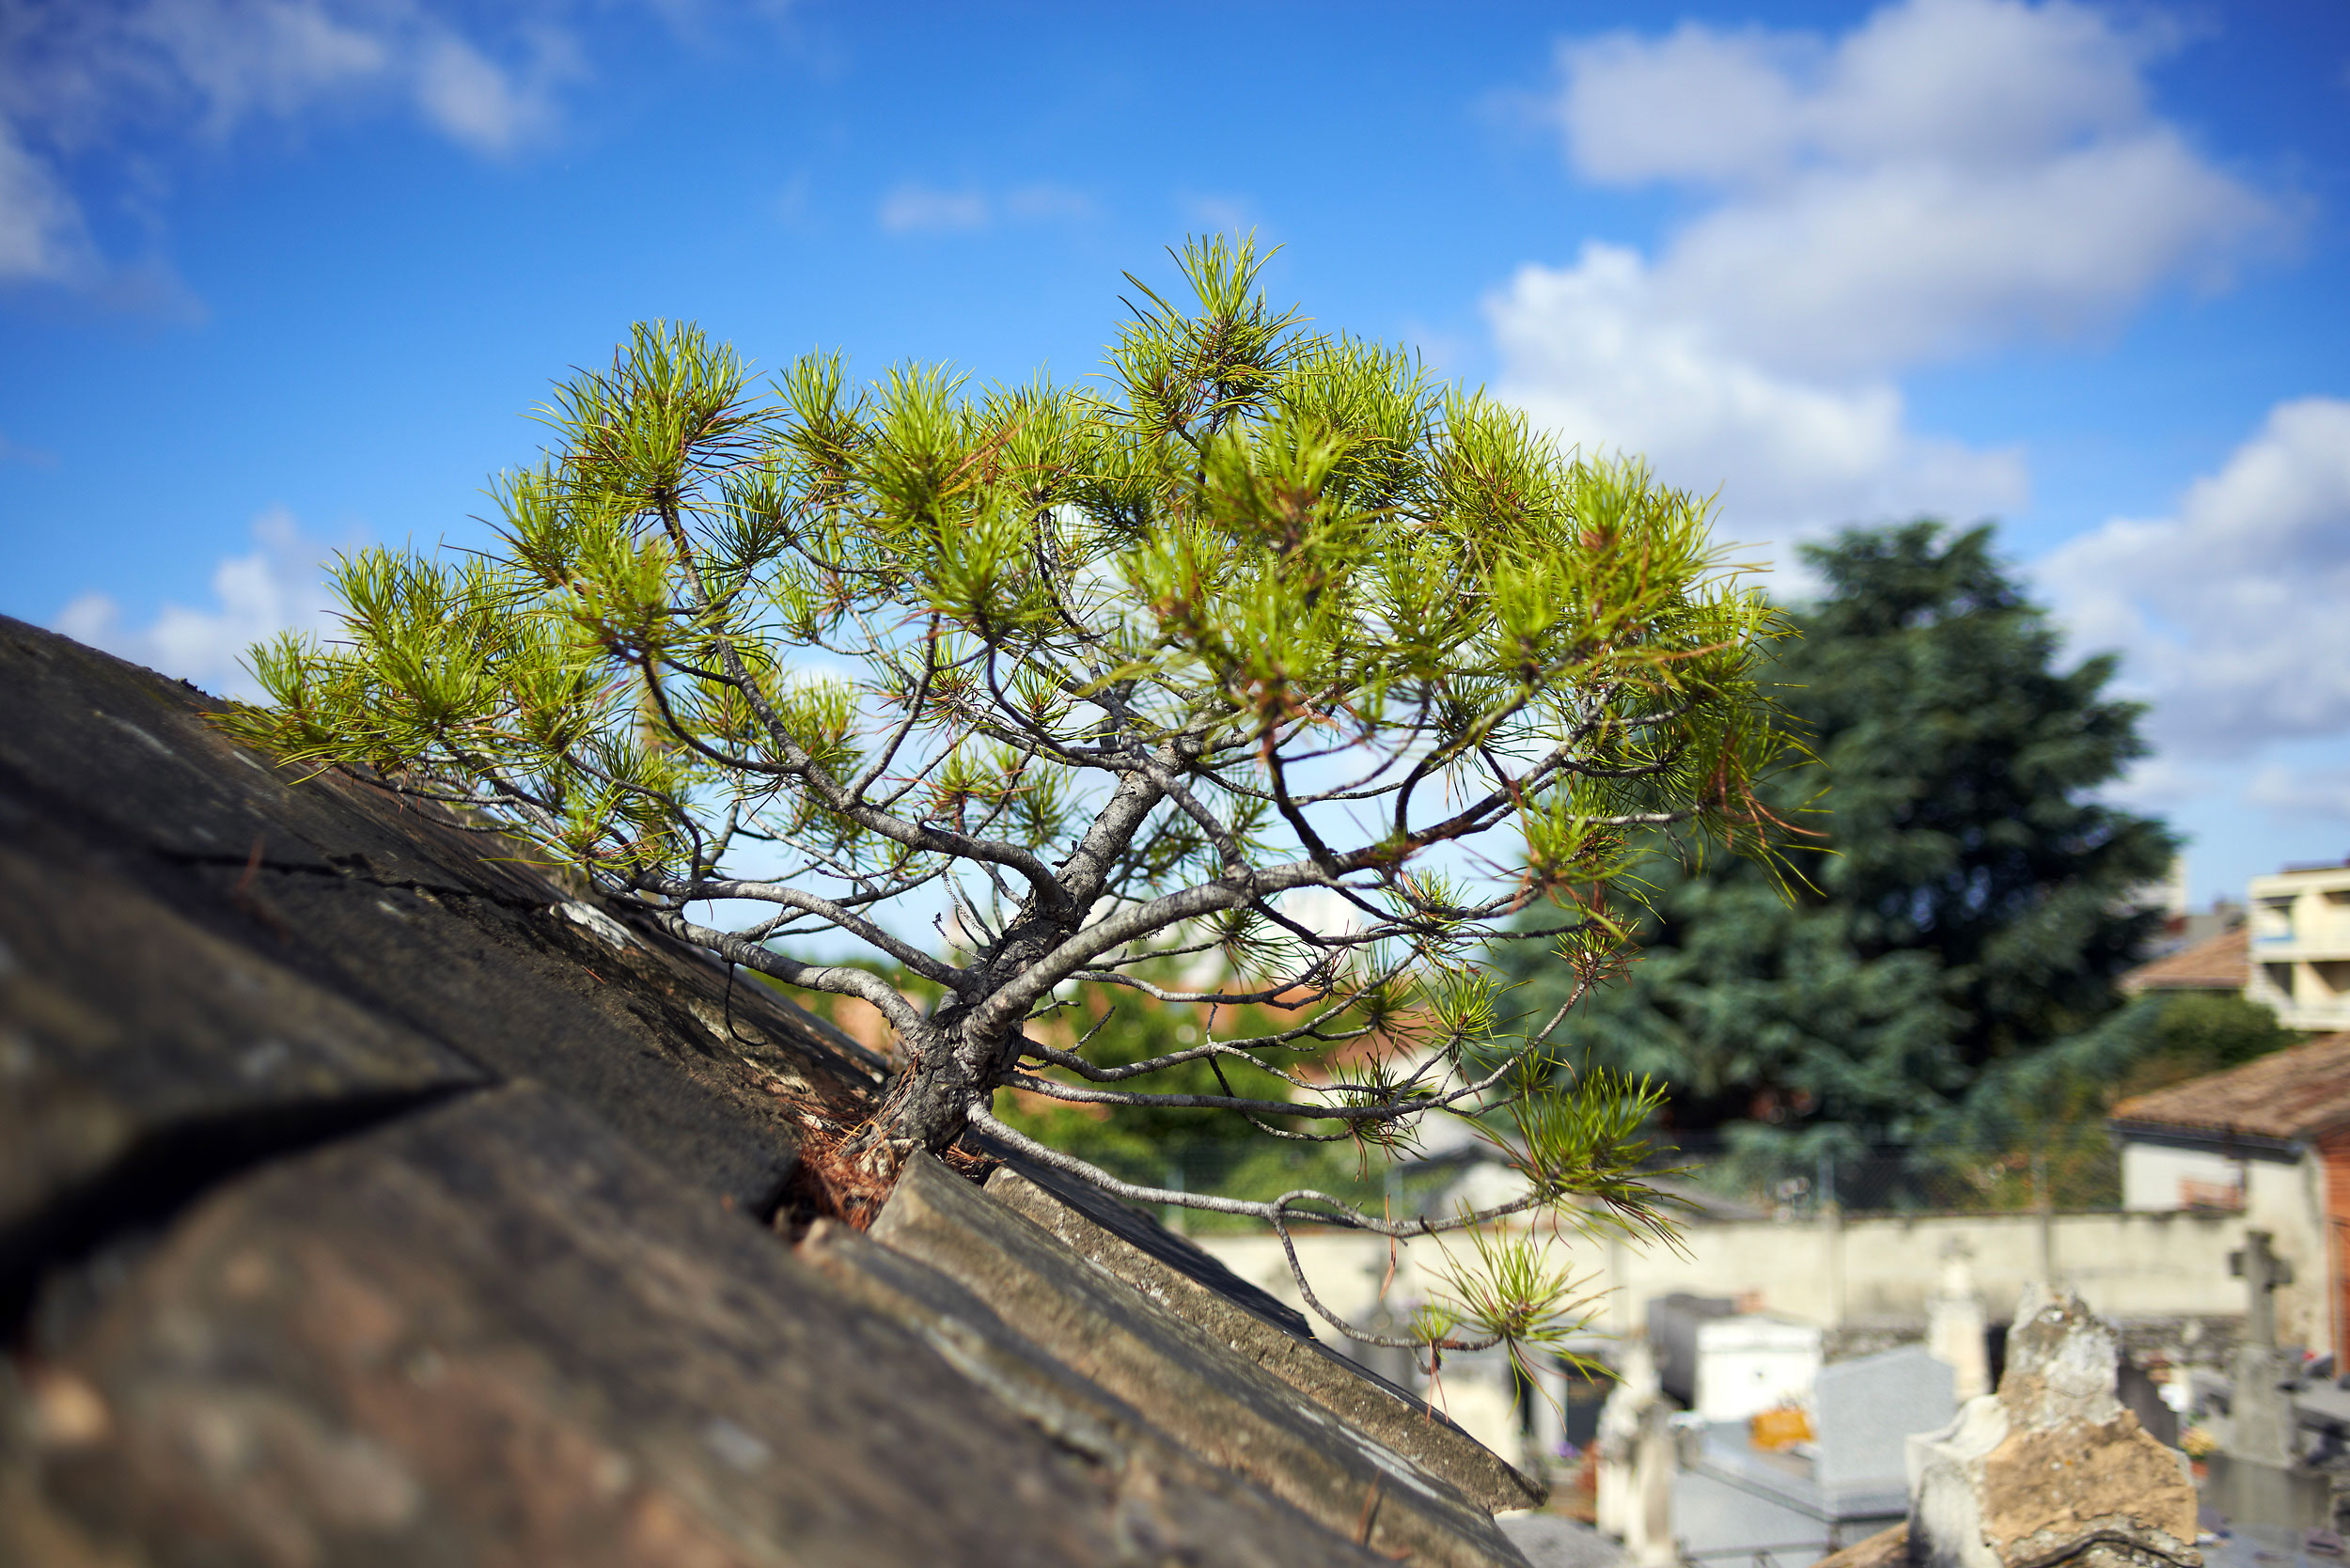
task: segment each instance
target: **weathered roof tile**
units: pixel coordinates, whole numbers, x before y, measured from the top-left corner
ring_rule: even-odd
[[[2248,928],[2238,925],[2137,967],[2121,978],[2121,989],[2130,993],[2174,990],[2240,990],[2248,981],[2249,966]]]
[[[2265,1056],[2233,1069],[2200,1077],[2118,1103],[2109,1114],[2113,1121],[2126,1126],[2165,1127],[2285,1140],[2311,1137],[2350,1121],[2350,1033],[2342,1033]]]

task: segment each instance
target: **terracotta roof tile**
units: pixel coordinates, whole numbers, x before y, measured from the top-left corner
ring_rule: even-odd
[[[2266,1056],[2246,1064],[2120,1102],[2109,1113],[2113,1121],[2282,1139],[2305,1138],[2350,1121],[2350,1033],[2342,1033]]]
[[[2135,968],[2121,978],[2121,989],[2132,994],[2152,990],[2237,990],[2246,983],[2248,973],[2248,934],[2247,927],[2239,925]]]

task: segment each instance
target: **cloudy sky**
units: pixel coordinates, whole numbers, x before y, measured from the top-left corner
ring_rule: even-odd
[[[2278,863],[2350,855],[2350,8],[2329,1],[2170,5],[1961,0],[1730,5],[937,6],[630,0],[9,0],[0,27],[0,607],[226,691],[254,636],[319,616],[318,561],[352,541],[475,542],[483,476],[535,450],[524,414],[567,367],[601,361],[634,319],[692,317],[767,366],[821,344],[870,373],[905,358],[946,359],[984,378],[1089,374],[1117,316],[1121,270],[1164,274],[1164,246],[1190,231],[1254,228],[1283,246],[1272,285],[1326,325],[1415,344],[1448,374],[1492,385],[1577,442],[1646,453],[1668,479],[1718,494],[1722,534],[1774,560],[1838,525],[1925,514],[2000,521],[2002,544],[2086,651],[2117,649],[2157,749],[2124,792],[2188,831],[2199,902]]]

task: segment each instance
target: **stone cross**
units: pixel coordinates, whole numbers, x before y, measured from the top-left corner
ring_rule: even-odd
[[[2231,1416],[2224,1450],[2228,1460],[2271,1470],[2289,1470],[2295,1466],[2300,1447],[2297,1418],[2289,1380],[2296,1370],[2277,1348],[2276,1289],[2294,1280],[2291,1263],[2276,1256],[2268,1231],[2247,1231],[2245,1247],[2230,1255],[2231,1275],[2245,1279],[2248,1302],[2245,1338],[2231,1360]],[[2265,1501],[2244,1497],[2229,1512],[2262,1522],[2280,1522],[2265,1516],[2273,1512]]]
[[[2275,1291],[2295,1281],[2291,1262],[2276,1256],[2271,1247],[2272,1235],[2268,1231],[2247,1231],[2245,1247],[2229,1255],[2230,1274],[2247,1281],[2248,1311],[2245,1344],[2272,1350],[2277,1343]]]

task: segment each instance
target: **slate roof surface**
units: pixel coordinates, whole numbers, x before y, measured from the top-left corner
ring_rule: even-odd
[[[2122,990],[2131,993],[2169,990],[2240,990],[2248,977],[2248,928],[2240,924],[2128,971],[2120,980]]]
[[[2196,1078],[2116,1104],[2109,1120],[2126,1127],[2170,1128],[2286,1140],[2311,1137],[2350,1121],[2350,1033],[2342,1033],[2268,1055],[2231,1070]]]
[[[777,1234],[804,1128],[862,1116],[876,1085],[870,1053],[704,955],[583,903],[500,839],[351,779],[275,768],[210,727],[202,695],[41,630],[0,618],[0,1566],[153,1568],[203,1561],[923,1568],[941,1563],[1327,1566],[1406,1560],[1524,1568],[1481,1498],[1331,1414],[1388,1393],[1305,1394],[1203,1333],[1184,1312],[1242,1310],[1269,1332],[1297,1332],[1177,1236],[1141,1237],[1210,1304],[1142,1296],[943,1165],[931,1196],[964,1216],[930,1244],[991,1283],[1018,1250],[1027,1296],[1011,1311],[880,1236]],[[1454,1428],[1428,1453],[1483,1493],[1512,1473]],[[1189,1347],[1174,1365],[1087,1369],[1109,1341]]]
[[[1049,1232],[1079,1256],[1203,1329],[1214,1339],[1356,1428],[1451,1482],[1472,1500],[1496,1513],[1540,1506],[1546,1490],[1485,1448],[1428,1403],[1320,1342],[1300,1313],[1235,1274],[1189,1241],[1087,1184],[1015,1156],[988,1177],[986,1192]]]

